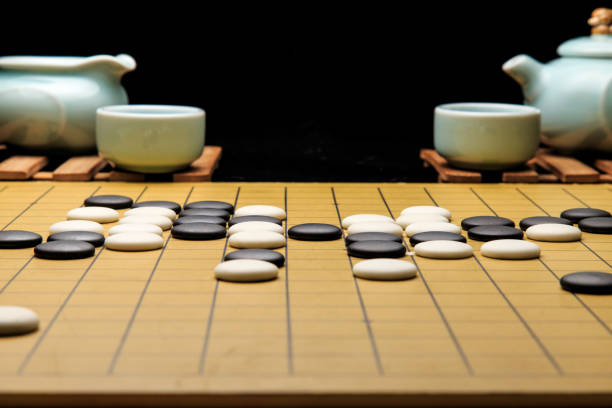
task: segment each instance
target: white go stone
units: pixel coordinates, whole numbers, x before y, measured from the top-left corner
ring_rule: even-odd
[[[269,222],[259,221],[248,221],[235,224],[227,230],[229,236],[239,232],[252,231],[269,231],[284,235],[284,228],[277,224]]]
[[[24,307],[7,305],[5,306],[0,306],[0,335],[3,336],[16,335],[28,333],[37,330],[39,326],[39,316],[33,311]]]
[[[455,241],[437,240],[433,240],[420,243],[414,246],[414,250],[417,255],[424,257],[438,259],[460,259],[469,257],[473,255],[473,248],[468,244]]]
[[[352,224],[356,223],[369,222],[386,222],[395,223],[392,217],[376,214],[356,214],[344,218],[342,221],[342,228],[349,228]]]
[[[277,278],[279,270],[277,266],[267,261],[247,259],[239,259],[235,260],[231,260],[220,263],[214,269],[216,279],[237,282],[253,282],[269,280]]]
[[[449,219],[439,214],[405,214],[407,215],[402,215],[395,221],[401,226],[405,229],[409,225],[418,222],[443,222],[447,223],[450,222]]]
[[[358,222],[350,225],[347,230],[347,234],[350,235],[363,232],[380,232],[393,234],[402,238],[403,234],[403,230],[401,226],[397,224],[388,222]]]
[[[531,259],[539,257],[540,253],[540,249],[538,245],[532,242],[516,239],[500,239],[486,242],[481,246],[480,251],[482,255],[490,258],[501,259]]]
[[[243,231],[231,235],[228,240],[229,245],[234,248],[247,249],[253,248],[270,249],[280,248],[285,246],[285,237],[275,232],[269,231]]]
[[[374,280],[403,280],[413,278],[417,275],[417,267],[411,262],[396,259],[386,258],[376,258],[359,262],[353,266],[353,271],[354,275],[360,278]]]
[[[441,215],[449,219],[451,218],[451,212],[445,208],[434,206],[412,206],[406,208],[401,211],[401,215],[414,214],[436,214]]]
[[[459,234],[461,233],[461,228],[454,224],[447,222],[430,222],[425,221],[421,222],[416,222],[409,225],[405,228],[406,235],[410,237],[415,234],[423,232],[437,231],[448,232]]]
[[[166,217],[172,220],[176,219],[177,215],[173,210],[165,207],[150,207],[140,207],[132,208],[128,210],[124,213],[124,217],[127,216],[146,216],[157,215]]]
[[[242,207],[235,209],[234,217],[253,215],[269,216],[283,220],[286,218],[286,214],[284,210],[278,207],[273,206],[269,205],[250,205]]]
[[[132,232],[144,232],[153,233],[161,236],[163,234],[163,230],[159,226],[152,224],[119,224],[110,228],[108,232],[109,235],[113,235],[121,233]]]
[[[159,215],[146,215],[148,216],[140,215],[131,215],[122,218],[119,220],[119,224],[153,224],[159,226],[162,230],[166,230],[170,229],[172,225],[172,221],[167,217]]]
[[[538,224],[530,227],[525,231],[527,238],[538,241],[561,242],[577,241],[581,239],[581,230],[575,226],[562,224]]]
[[[163,239],[159,234],[144,232],[125,232],[112,235],[105,239],[105,244],[106,248],[121,251],[142,251],[158,249],[162,247],[164,243]]]
[[[75,208],[67,212],[67,220],[87,220],[96,222],[101,223],[109,223],[117,221],[119,218],[119,213],[115,210],[111,208],[105,207],[92,206],[84,207]]]
[[[104,235],[104,227],[99,223],[94,221],[82,220],[69,220],[67,221],[63,221],[52,224],[49,229],[50,234],[69,231],[87,231],[99,233]]]

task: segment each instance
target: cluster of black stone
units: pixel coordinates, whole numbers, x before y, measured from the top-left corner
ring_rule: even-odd
[[[180,215],[174,222],[171,231],[172,237],[184,240],[211,240],[225,238],[227,233],[227,223],[234,211],[234,206],[228,203],[219,201],[198,201],[186,204],[183,210],[179,205],[175,203],[178,207],[171,208]]]
[[[592,208],[573,208],[561,212],[560,217],[544,216],[529,217],[521,220],[519,224],[520,229],[516,229],[513,221],[507,218],[490,216],[480,216],[467,218],[462,221],[462,228],[468,232],[468,237],[475,240],[486,241],[497,239],[523,239],[523,232],[532,226],[540,224],[557,224],[572,225],[577,224],[580,231],[598,234],[612,234],[612,215],[604,210]],[[562,288],[571,292],[597,294],[612,294],[612,274],[603,272],[589,271],[584,271],[567,274],[561,278],[560,283]]]

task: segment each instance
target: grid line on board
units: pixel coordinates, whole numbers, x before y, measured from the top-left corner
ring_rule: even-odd
[[[562,368],[542,341],[520,313],[514,304],[510,300],[501,288],[489,273],[485,267],[474,253],[473,257],[475,261],[511,309],[512,311],[519,320],[543,353],[560,376],[564,375]],[[496,216],[499,216],[486,201],[471,187],[470,191],[479,198],[486,207]]]
[[[423,187],[423,189],[429,198],[434,204],[435,206],[439,206],[435,199],[433,197],[430,193],[426,187]],[[382,196],[382,193],[381,194]]]
[[[36,204],[45,196],[51,191],[55,188],[55,186],[51,186],[51,187],[38,197],[16,216],[10,221],[5,225],[0,230],[4,230],[8,227],[24,214],[31,208]]]
[[[111,362],[107,371],[107,375],[113,375],[116,365],[121,354],[134,322],[142,304],[144,298],[150,285],[161,260],[165,252],[172,235],[170,233],[164,244],[148,278],[143,288],[130,318],[118,345],[113,355]],[[186,204],[193,191],[193,185],[190,189],[184,202]],[[142,197],[141,193],[138,198]]]
[[[489,209],[495,216],[498,216],[497,212],[475,191],[472,187],[470,187],[470,191]]]
[[[447,331],[452,341],[464,364],[467,371],[470,376],[474,376],[474,371],[460,343],[443,311],[422,272],[414,256],[410,254],[409,256],[416,267],[419,275]],[[378,188],[378,192],[390,216],[395,220],[395,218],[379,186]],[[427,194],[437,207],[438,205],[426,189],[425,190]],[[407,248],[408,246],[403,237],[402,236],[402,241]]]
[[[583,205],[589,208],[591,208],[591,206],[566,189],[562,187],[562,191],[569,195],[577,201]]]
[[[537,344],[546,357],[553,366],[559,375],[563,376],[564,373],[561,367],[551,353],[517,309],[507,296],[480,261],[476,255],[473,255],[473,258],[499,293],[528,332],[532,338]]]
[[[5,284],[0,290],[1,295],[10,285],[21,273],[31,262],[35,257],[33,254],[19,269]],[[34,201],[24,210],[14,218],[6,225],[2,229],[2,231],[24,214],[28,210],[32,207],[49,192],[54,188],[53,186],[46,191]],[[90,196],[91,196],[101,188],[101,185],[92,192]]]
[[[54,315],[44,330],[38,338],[30,350],[26,355],[17,372],[17,375],[22,375],[25,369],[38,349],[40,345],[44,340],[51,329],[54,325],[62,311],[63,311],[70,300],[95,263],[103,252],[106,247],[102,247],[75,284]]]
[[[375,339],[371,324],[360,289],[359,284],[353,273],[353,267],[352,260],[349,254],[347,252],[347,256],[353,281],[356,291],[369,338],[378,373],[380,375],[385,375],[380,355]],[[342,226],[342,219],[336,197],[334,187],[331,187],[331,192],[333,201],[342,233],[342,238],[346,246],[345,235]]]
[[[574,297],[592,316],[597,321],[598,321],[607,332],[612,335],[612,329],[583,301],[580,297],[578,297],[576,293],[570,292]],[[538,258],[540,262],[557,280],[561,280],[558,276],[545,262]]]
[[[570,292],[573,296],[587,311],[596,321],[600,323],[605,330],[612,335],[612,330],[595,311],[582,300],[576,293]],[[517,191],[520,193],[529,201],[548,216],[551,216],[545,209],[540,206],[524,192],[517,188]],[[559,276],[539,257],[538,259],[541,264],[558,280],[560,280]],[[589,250],[600,259],[609,266],[611,266],[597,254],[589,247],[583,244]]]
[[[5,284],[1,289],[0,287],[0,294],[2,294],[8,287],[21,273],[30,263],[35,257],[36,256],[32,255],[30,257],[19,269]]]
[[[210,309],[207,321],[204,338],[198,365],[198,374],[203,375],[206,363],[206,359],[208,354],[208,349],[212,327],[217,298],[219,287],[219,281],[217,278],[216,280],[211,301]],[[227,251],[229,236],[227,234],[220,262],[223,262]],[[242,187],[238,187],[236,193],[233,205],[236,208],[240,193]],[[233,214],[231,218],[233,218]]]
[[[293,341],[291,317],[289,283],[289,269],[288,246],[288,205],[287,207],[288,196],[287,185],[284,188],[284,206],[286,216],[284,229],[285,237],[285,290],[286,312],[287,338],[288,373],[290,375],[294,375],[293,350]]]

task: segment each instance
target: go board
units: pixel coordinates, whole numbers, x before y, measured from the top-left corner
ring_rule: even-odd
[[[13,404],[214,405],[395,405],[402,404],[455,406],[532,404],[588,406],[612,402],[612,296],[577,295],[561,290],[558,280],[564,274],[580,270],[612,272],[612,236],[585,233],[582,242],[540,244],[543,253],[539,260],[504,261],[481,257],[478,243],[471,240],[476,256],[461,260],[436,260],[406,256],[420,268],[416,279],[398,282],[366,281],[352,277],[351,264],[342,240],[327,242],[289,241],[281,251],[288,260],[278,280],[260,283],[216,282],[212,269],[230,249],[224,241],[184,241],[171,239],[166,231],[163,250],[127,254],[99,248],[92,259],[53,261],[34,258],[32,248],[0,251],[0,303],[29,307],[41,315],[41,330],[28,336],[0,338],[0,402]],[[46,235],[47,228],[92,194],[123,194],[139,200],[171,200],[175,201],[220,200],[242,205],[269,204],[287,209],[287,226],[308,222],[339,224],[339,219],[358,212],[397,215],[406,206],[436,204],[451,210],[455,224],[467,216],[500,215],[517,221],[527,216],[556,215],[566,208],[591,206],[612,211],[612,190],[606,185],[519,185],[196,183],[8,182],[0,185],[0,225],[5,229],[25,229]]]

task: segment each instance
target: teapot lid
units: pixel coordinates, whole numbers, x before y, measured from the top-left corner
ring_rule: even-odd
[[[612,34],[593,34],[589,37],[580,37],[568,40],[560,45],[557,50],[558,54],[565,57],[580,57],[603,58],[612,58]]]
[[[591,37],[580,37],[569,40],[561,44],[557,50],[558,54],[565,57],[612,58],[612,9],[602,8],[595,8],[587,22],[591,27]]]

